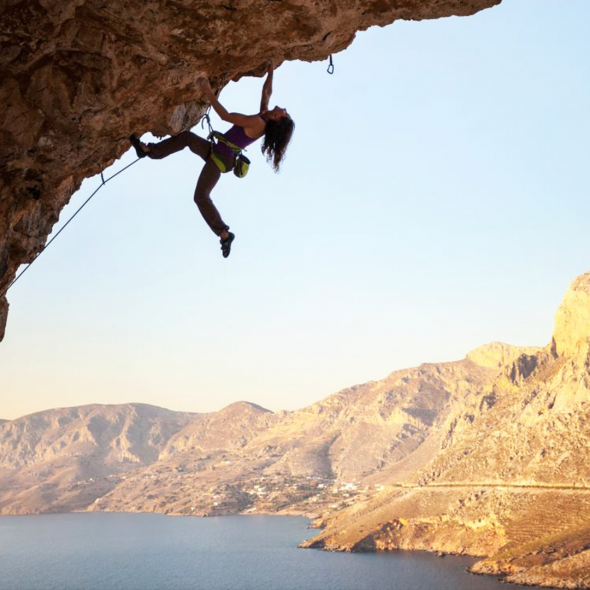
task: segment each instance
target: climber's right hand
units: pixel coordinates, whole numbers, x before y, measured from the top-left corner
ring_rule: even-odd
[[[206,95],[213,94],[213,92],[209,81],[206,77],[202,77],[197,80],[197,84],[204,92]]]

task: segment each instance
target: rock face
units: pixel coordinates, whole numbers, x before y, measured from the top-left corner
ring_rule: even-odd
[[[583,346],[588,344],[590,336],[590,274],[584,274],[573,281],[570,286],[561,305],[556,314],[553,342],[556,355],[574,356]]]
[[[502,0],[399,0],[393,3],[379,0],[286,0],[270,2],[263,0],[232,0],[225,3],[197,0],[161,3],[155,0],[136,0],[129,2],[86,0],[6,0],[0,9],[0,104],[0,148],[2,155],[0,191],[0,294],[6,289],[21,263],[30,262],[45,242],[62,209],[83,180],[105,168],[128,149],[127,136],[132,132],[162,135],[179,132],[196,124],[206,108],[194,84],[199,75],[208,74],[214,87],[220,89],[229,81],[245,75],[261,75],[269,60],[322,60],[348,46],[357,32],[373,25],[384,26],[398,19],[429,19],[455,15],[468,15],[497,4]],[[5,297],[0,295],[0,341],[4,334],[8,305]]]
[[[497,369],[495,375],[474,395],[452,411],[439,436],[441,443],[430,455],[427,463],[378,495],[322,519],[325,530],[306,545],[339,550],[366,550],[416,549],[477,555],[487,557],[473,568],[474,572],[502,575],[510,582],[572,588],[590,588],[590,558],[587,523],[590,516],[590,473],[588,469],[590,430],[588,411],[590,407],[590,357],[587,343],[590,307],[590,272],[572,282],[557,315],[553,342],[544,349],[521,349],[495,344],[478,349],[467,356],[469,360]]]
[[[590,354],[586,340],[585,313],[590,306],[590,272],[573,282],[557,315],[554,341],[545,348],[489,344],[469,353],[464,360],[397,371],[382,380],[351,387],[299,411],[274,413],[243,401],[211,414],[184,414],[138,404],[118,406],[91,406],[47,411],[0,424],[0,513],[9,514],[73,510],[140,511],[174,514],[218,514],[260,512],[313,515],[325,530],[304,545],[345,551],[412,549],[468,554],[485,558],[473,567],[475,572],[499,575],[513,582],[570,588],[590,588],[590,551],[588,541],[590,513],[589,447],[590,443]]]

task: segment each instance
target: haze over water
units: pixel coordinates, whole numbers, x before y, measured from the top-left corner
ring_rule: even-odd
[[[303,518],[268,516],[233,516],[206,518],[180,517],[175,518],[152,514],[67,514],[0,517],[0,590],[316,590],[492,590],[507,587],[493,578],[470,575],[463,570],[475,560],[448,556],[442,559],[433,554],[401,552],[389,554],[350,554],[298,549],[297,544],[317,532],[306,528],[308,521]]]

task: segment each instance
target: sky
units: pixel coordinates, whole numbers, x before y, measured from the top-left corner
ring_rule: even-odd
[[[501,5],[469,17],[400,23],[359,33],[350,48],[334,56],[335,75],[326,74],[327,62],[283,64],[276,73],[271,105],[286,106],[297,125],[281,174],[274,174],[255,143],[247,152],[253,164],[246,179],[223,176],[211,196],[236,237],[230,258],[222,259],[217,238],[201,219],[192,197],[202,162],[187,150],[161,161],[142,160],[107,184],[9,292],[10,311],[6,336],[0,347],[0,418],[10,419],[49,408],[98,403],[143,402],[182,411],[211,412],[245,399],[275,411],[299,409],[351,385],[382,378],[395,370],[429,362],[457,361],[478,346],[494,341],[544,347],[551,339],[554,315],[571,280],[590,269],[588,222],[590,215],[590,36],[590,3],[586,0],[504,0]],[[223,89],[219,99],[229,110],[250,114],[258,111],[262,79],[246,78]],[[87,180],[62,213],[57,229],[101,183],[97,177]],[[130,150],[104,174],[109,176],[136,158]],[[223,131],[228,126],[213,116],[214,128]]]

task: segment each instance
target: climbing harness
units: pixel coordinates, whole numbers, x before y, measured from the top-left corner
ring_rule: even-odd
[[[219,153],[215,151],[216,144],[214,139],[224,144],[234,153],[235,161],[233,168],[234,175],[240,178],[245,177],[249,170],[250,160],[242,153],[244,149],[229,141],[222,133],[214,130],[211,124],[209,113],[211,107],[208,107],[201,122],[201,128],[204,129],[204,123],[207,123],[209,133],[207,139],[212,143],[212,148],[210,156],[212,160],[217,166],[222,173],[228,172],[230,169]]]
[[[329,65],[327,69],[327,73],[331,75],[334,74],[334,69],[335,71],[333,60],[333,58],[331,54],[329,57]]]
[[[64,230],[101,188],[108,182],[126,170],[139,161],[139,158],[105,180],[102,167],[99,162],[101,181],[99,186],[84,202],[49,242],[37,253],[33,259],[10,283],[0,294],[0,298],[4,297],[8,291],[30,267],[51,244]]]
[[[242,154],[243,149],[230,141],[221,133],[216,131],[211,131],[207,139],[212,142],[213,148],[211,152],[211,158],[222,173],[228,172],[230,170],[223,159],[215,149],[216,143],[212,141],[214,139],[224,144],[234,153],[235,159],[235,163],[233,169],[234,174],[239,178],[242,178],[246,176],[249,170],[250,160]]]

